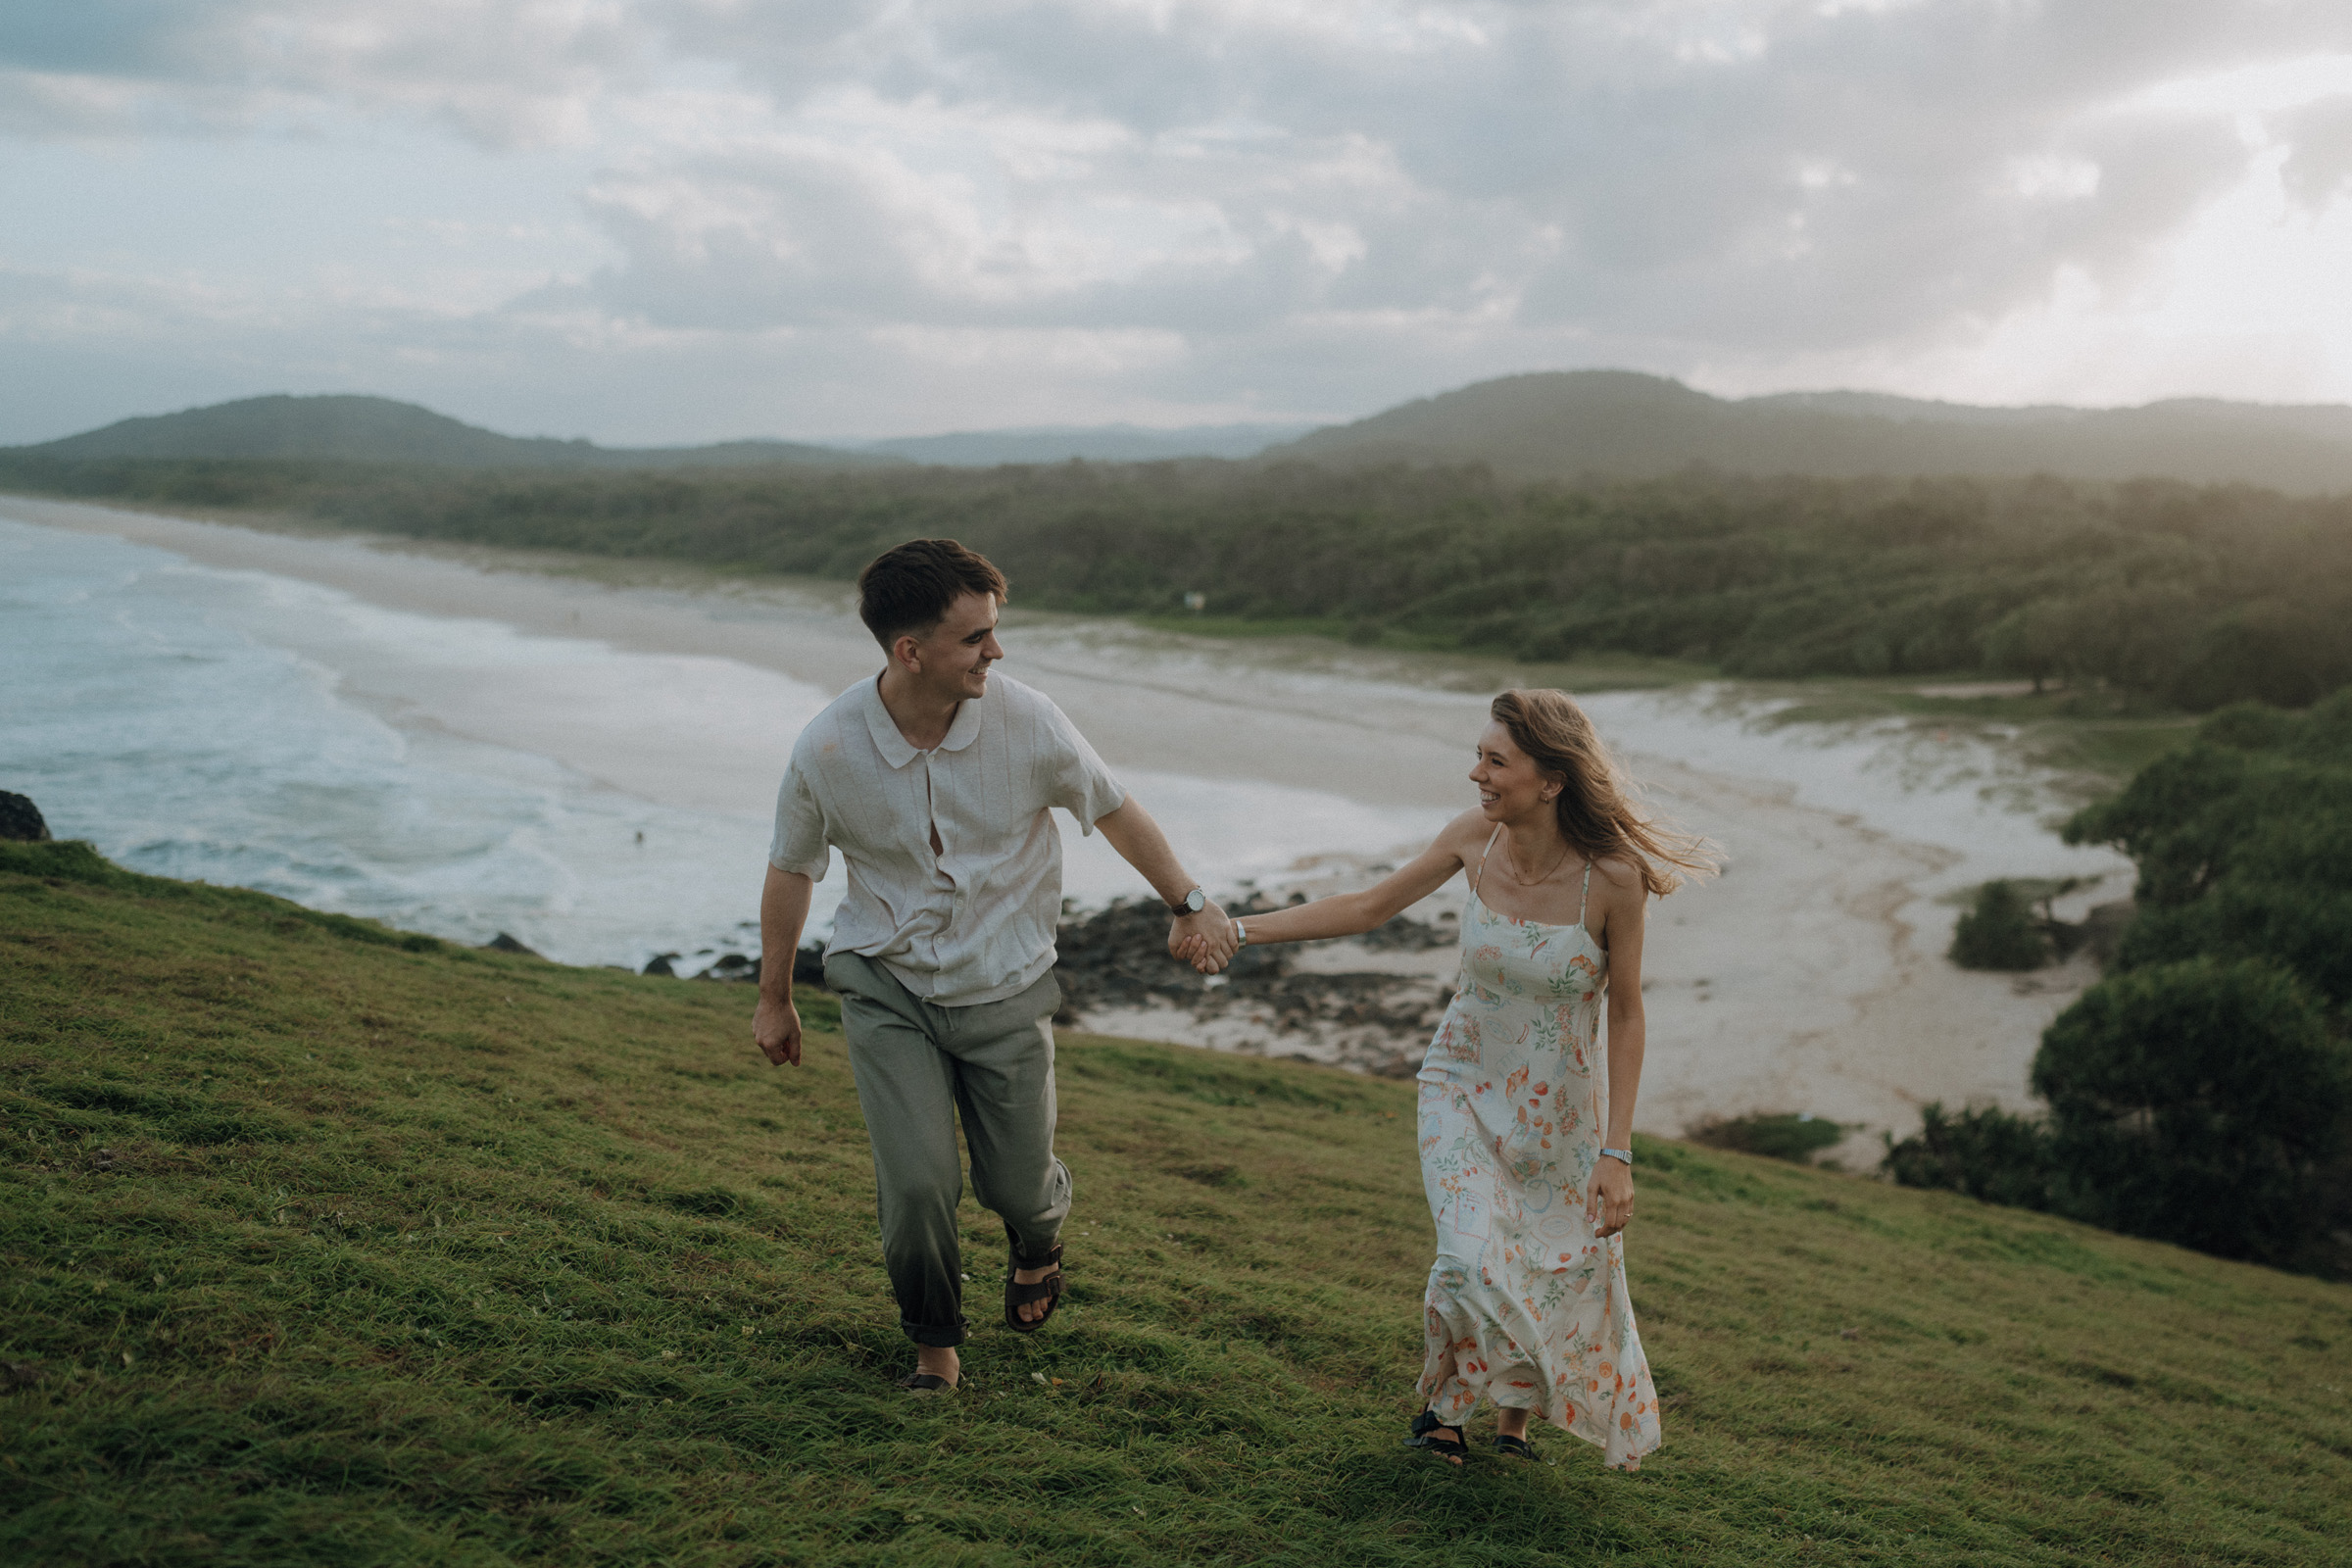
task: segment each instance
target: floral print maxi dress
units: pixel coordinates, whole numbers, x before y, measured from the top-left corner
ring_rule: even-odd
[[[1522,1407],[1602,1447],[1606,1464],[1631,1470],[1661,1443],[1656,1396],[1628,1299],[1621,1237],[1595,1238],[1584,1200],[1606,1128],[1607,1077],[1598,1025],[1606,956],[1582,923],[1547,925],[1511,919],[1485,908],[1474,885],[1463,916],[1461,979],[1419,1074],[1418,1133],[1425,1187],[1436,1223],[1437,1252],[1425,1296],[1426,1356],[1418,1392],[1443,1423],[1459,1427],[1485,1395],[1498,1406]]]

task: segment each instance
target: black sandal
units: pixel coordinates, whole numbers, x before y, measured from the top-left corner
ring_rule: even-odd
[[[1467,1456],[1466,1435],[1460,1428],[1445,1425],[1435,1416],[1434,1411],[1425,1408],[1411,1423],[1409,1436],[1404,1442],[1405,1446],[1433,1452],[1449,1463],[1459,1466]],[[1449,1432],[1455,1435],[1449,1440],[1438,1437],[1439,1432]]]
[[[1494,1440],[1494,1446],[1500,1453],[1530,1460],[1535,1458],[1532,1447],[1526,1439],[1497,1434]]]
[[[1065,1281],[1059,1266],[1063,1250],[1058,1242],[1048,1254],[1044,1265],[1054,1270],[1041,1280],[1026,1284],[1016,1281],[1015,1272],[1021,1266],[1035,1267],[1041,1265],[1021,1263],[1017,1243],[1008,1261],[1005,1285],[1004,1317],[1007,1327],[1018,1333],[1032,1333],[1042,1327],[1053,1315],[1064,1291]],[[1025,1320],[1020,1317],[1017,1307],[1042,1300],[1046,1303],[1045,1311],[1035,1319]]]
[[[958,1385],[935,1374],[917,1372],[897,1380],[896,1388],[924,1395],[955,1394]]]

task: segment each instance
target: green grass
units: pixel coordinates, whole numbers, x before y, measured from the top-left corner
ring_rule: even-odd
[[[1410,1087],[1295,1064],[1067,1037],[1061,1147],[1079,1182],[1066,1307],[1036,1339],[983,1328],[967,1348],[969,1393],[917,1403],[887,1384],[908,1362],[878,1264],[864,1138],[827,1003],[811,999],[809,1066],[769,1070],[747,1044],[748,992],[456,950],[246,894],[131,877],[74,846],[0,847],[0,1561],[33,1563],[1291,1564],[2338,1563],[2352,1531],[2352,1290],[2117,1238],[2047,1218],[1687,1146],[1643,1141],[1631,1280],[1663,1400],[1667,1445],[1637,1477],[1606,1473],[1584,1445],[1540,1431],[1535,1468],[1480,1456],[1459,1476],[1397,1446],[1417,1367],[1428,1225],[1413,1159]],[[976,1316],[987,1317],[1002,1233],[968,1209]]]

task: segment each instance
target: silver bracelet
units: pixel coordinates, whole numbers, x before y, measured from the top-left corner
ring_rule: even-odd
[[[1632,1150],[1603,1147],[1599,1152],[1601,1155],[1619,1159],[1631,1169],[1634,1162]]]
[[[1237,918],[1234,922],[1234,928],[1237,934],[1237,952],[1248,945],[1250,940],[1244,922]]]

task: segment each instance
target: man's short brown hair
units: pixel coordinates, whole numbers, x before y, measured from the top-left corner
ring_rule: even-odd
[[[860,619],[887,652],[904,635],[923,636],[937,626],[956,600],[969,593],[989,594],[1002,604],[1009,595],[1004,574],[985,558],[951,539],[917,539],[891,549],[868,564],[858,578]]]

